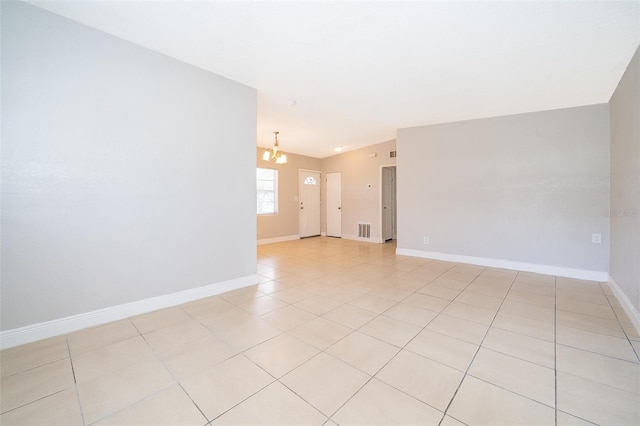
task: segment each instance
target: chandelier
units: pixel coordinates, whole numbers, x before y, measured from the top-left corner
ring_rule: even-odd
[[[273,160],[278,164],[286,164],[287,160],[286,156],[283,152],[279,151],[278,131],[275,131],[275,142],[274,146],[270,150],[266,150],[263,154],[262,160],[269,161]]]

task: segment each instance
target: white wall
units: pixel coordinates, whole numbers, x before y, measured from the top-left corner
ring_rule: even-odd
[[[2,331],[136,301],[256,275],[255,212],[256,92],[248,87],[143,48],[24,3],[2,2],[2,262],[1,313]]]
[[[607,104],[402,129],[398,130],[398,252],[431,255],[435,253],[515,262],[524,267],[529,264],[596,272],[582,277],[602,277],[608,271],[609,227],[606,211],[609,207],[609,112]],[[592,233],[602,234],[602,244],[591,244]],[[425,236],[431,238],[428,245],[422,244]],[[561,274],[562,270],[544,270]]]
[[[638,49],[610,101],[611,125],[611,201],[610,212],[611,220],[610,275],[635,311],[636,327],[640,328],[640,120],[640,51]]]

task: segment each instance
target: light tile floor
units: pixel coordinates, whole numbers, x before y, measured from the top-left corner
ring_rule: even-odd
[[[205,425],[209,424],[338,425],[568,425],[579,424],[640,425],[640,339],[607,284],[401,256],[397,256],[393,242],[382,245],[326,238],[315,238],[258,247],[259,285],[1,352],[1,425]]]

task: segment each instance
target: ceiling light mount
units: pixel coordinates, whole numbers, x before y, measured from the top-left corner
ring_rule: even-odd
[[[265,161],[274,161],[278,164],[287,164],[287,158],[285,154],[281,151],[279,151],[279,144],[278,137],[279,131],[274,131],[275,138],[275,142],[273,147],[269,150],[264,151],[262,159]]]

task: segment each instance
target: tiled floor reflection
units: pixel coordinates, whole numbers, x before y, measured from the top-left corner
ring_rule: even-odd
[[[214,425],[221,424],[324,425],[564,425],[575,424],[640,425],[640,338],[606,284],[395,255],[395,243],[381,245],[327,238],[314,238],[258,247],[259,285],[1,352],[1,425]]]

